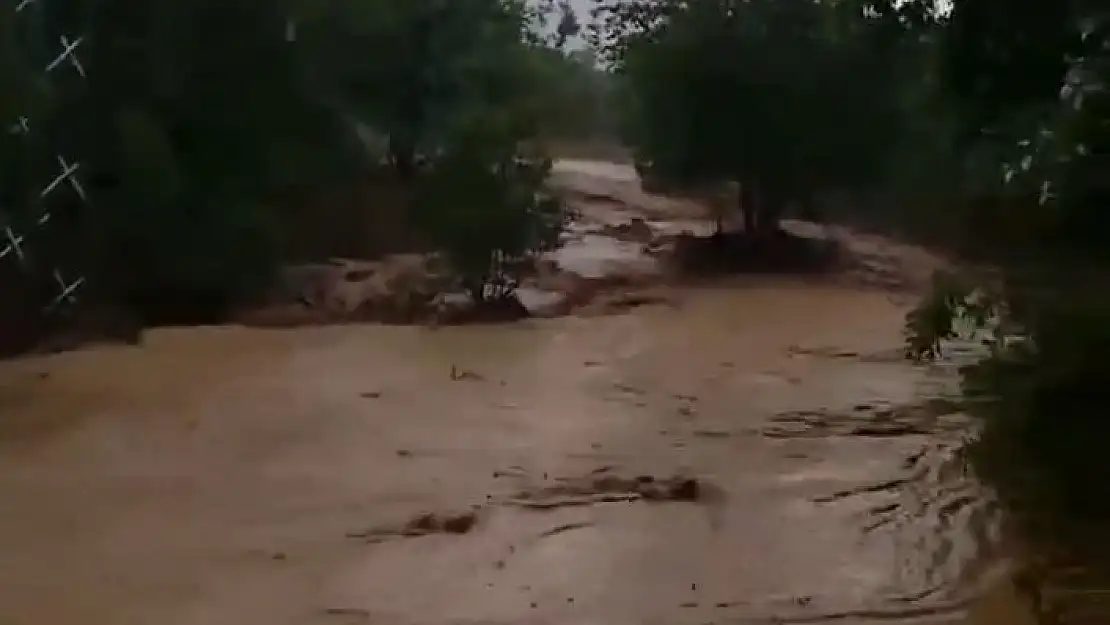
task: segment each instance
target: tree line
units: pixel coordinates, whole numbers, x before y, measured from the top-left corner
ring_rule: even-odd
[[[428,245],[449,250],[479,296],[494,277],[490,258],[516,256],[543,242],[548,222],[559,219],[557,207],[539,192],[547,162],[543,147],[552,137],[584,135],[591,130],[578,113],[596,105],[596,69],[565,46],[581,27],[566,2],[533,3],[522,0],[288,0],[262,3],[243,0],[83,0],[33,3],[18,13],[0,9],[0,115],[13,123],[25,112],[34,118],[35,134],[1,133],[0,204],[28,225],[40,210],[36,195],[54,173],[56,152],[78,159],[90,209],[65,201],[55,208],[63,240],[54,245],[90,275],[100,297],[120,302],[154,322],[173,316],[219,316],[235,298],[264,286],[287,253],[284,244],[300,234],[278,207],[319,190],[348,187],[372,174],[391,190],[407,224]],[[62,36],[83,39],[78,54],[87,80],[64,65],[44,74]]]

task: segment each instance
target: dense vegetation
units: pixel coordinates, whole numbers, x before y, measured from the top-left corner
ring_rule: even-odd
[[[1001,3],[984,0],[963,0],[955,4],[942,48],[945,82],[958,103],[968,145],[994,157],[999,166],[986,195],[970,207],[978,222],[990,225],[980,233],[992,271],[946,276],[910,321],[911,345],[917,354],[927,354],[952,332],[951,318],[958,317],[997,329],[990,358],[966,370],[966,392],[982,400],[987,425],[980,451],[980,469],[995,480],[1005,498],[1030,508],[1032,502],[1085,519],[1105,519],[1110,506],[1094,485],[1110,475],[1102,456],[1110,429],[1099,413],[1110,397],[1110,371],[1105,364],[1105,352],[1110,343],[1110,304],[1104,288],[1110,225],[1105,213],[1109,187],[1103,173],[1108,139],[1106,82],[1109,77],[1106,4],[1097,2],[1030,2],[1019,12],[1007,12]]]
[[[774,231],[786,206],[822,192],[855,190],[873,182],[898,133],[903,119],[899,88],[905,85],[912,55],[904,53],[903,25],[880,16],[865,20],[858,4],[791,0],[736,2],[661,0],[599,0],[596,11],[604,26],[594,34],[603,57],[624,80],[628,98],[625,135],[641,159],[651,163],[654,171],[681,187],[728,179],[741,185],[746,226],[753,231]]]
[[[492,259],[520,254],[539,242],[555,206],[536,194],[545,172],[543,143],[552,136],[581,135],[585,131],[570,108],[594,106],[596,71],[561,48],[580,28],[566,4],[531,5],[519,0],[292,0],[262,3],[236,0],[83,0],[76,2],[36,2],[19,13],[0,9],[0,62],[4,83],[0,96],[0,115],[14,123],[24,111],[32,118],[33,133],[0,135],[0,201],[26,232],[42,208],[35,196],[56,171],[55,150],[82,163],[81,177],[94,210],[79,211],[75,197],[53,194],[67,252],[89,274],[101,297],[125,304],[152,321],[217,317],[232,301],[268,282],[277,262],[298,245],[300,222],[284,210],[292,198],[308,198],[322,190],[356,186],[371,176],[378,188],[392,190],[387,210],[373,205],[358,208],[403,212],[405,229],[447,252],[470,281],[488,282]],[[64,63],[45,76],[42,71],[60,50],[54,43],[62,36],[84,36],[78,54],[89,80]],[[344,252],[371,255],[377,252],[368,242],[346,246]],[[336,223],[334,238],[351,237],[349,224]],[[337,253],[324,245],[317,254]]]

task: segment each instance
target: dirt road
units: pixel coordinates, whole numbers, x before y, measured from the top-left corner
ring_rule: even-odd
[[[902,307],[880,290],[754,278],[713,286],[674,288],[674,305],[637,308],[624,315],[540,320],[507,326],[426,329],[362,325],[285,331],[209,328],[153,332],[141,348],[116,347],[0,364],[0,622],[63,625],[568,624],[839,623],[1021,623],[1020,605],[1000,586],[994,516],[958,460],[967,420],[938,398],[951,383],[951,371],[910,367],[899,358]]]

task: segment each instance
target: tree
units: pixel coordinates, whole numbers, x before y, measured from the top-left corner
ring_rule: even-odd
[[[140,311],[148,321],[216,320],[231,302],[266,284],[281,254],[276,233],[283,225],[271,204],[287,189],[343,184],[376,164],[355,130],[370,128],[386,138],[391,166],[402,184],[417,191],[431,175],[441,202],[435,212],[421,211],[418,227],[443,232],[433,221],[456,222],[458,199],[471,191],[467,179],[443,173],[458,167],[464,153],[485,160],[472,167],[502,169],[497,181],[514,190],[516,171],[504,168],[523,142],[538,135],[550,92],[540,88],[547,50],[537,23],[546,15],[521,0],[283,0],[276,2],[193,0],[84,0],[32,4],[42,42],[79,32],[86,37],[80,55],[90,80],[66,76],[42,90],[37,71],[15,71],[40,65],[24,55],[43,51],[5,37],[0,54],[13,88],[4,92],[0,112],[34,109],[37,131],[34,146],[4,147],[0,198],[25,207],[33,219],[33,177],[19,175],[60,148],[82,162],[83,177],[94,212],[68,211],[72,217],[64,229],[103,296]],[[484,239],[495,249],[517,249],[518,240],[488,221],[485,226],[508,241]],[[553,36],[567,38],[574,32],[565,15]],[[470,137],[479,125],[488,131],[478,150]],[[441,191],[450,180],[455,194]],[[521,215],[532,215],[515,199]]]
[[[598,12],[606,27],[594,40],[625,81],[632,110],[627,135],[639,154],[666,178],[686,186],[730,179],[740,184],[746,229],[765,233],[775,230],[786,203],[806,199],[815,191],[858,185],[878,166],[900,119],[900,111],[892,102],[893,69],[866,34],[883,24],[881,20],[866,18],[860,6],[802,0],[693,0],[638,0],[634,2],[599,0]]]
[[[990,207],[979,206],[982,246],[997,271],[986,275],[964,272],[947,278],[907,321],[912,353],[933,358],[942,339],[954,337],[952,317],[969,318],[973,326],[998,328],[990,357],[965,371],[966,392],[987,400],[986,423],[980,451],[980,469],[1014,502],[1044,506],[1104,518],[1108,511],[1104,501],[1083,485],[1109,476],[1101,459],[1110,432],[1095,407],[1110,399],[1110,372],[1103,353],[1110,344],[1110,306],[1103,297],[1110,226],[1106,210],[1110,189],[1104,178],[1110,108],[1105,89],[1110,76],[1105,7],[1099,2],[1033,2],[1017,14],[990,0],[957,0],[943,42],[945,85],[959,104],[967,143],[994,158]]]
[[[476,136],[465,142],[455,143],[445,155],[434,163],[419,192],[417,205],[427,233],[435,244],[446,252],[465,289],[476,303],[499,305],[512,296],[518,282],[513,268],[533,254],[553,247],[565,224],[565,212],[559,199],[545,192],[542,186],[550,168],[550,161],[543,159],[522,159],[513,154],[504,154],[498,159],[485,153],[481,136]]]
[[[531,96],[521,90],[532,86],[534,35],[536,15],[520,0],[415,0],[408,2],[334,0],[322,3],[306,3],[301,13],[298,39],[307,61],[320,73],[315,83],[325,98],[388,138],[390,159],[402,177],[413,178],[419,158],[433,156],[456,125],[469,123],[466,118],[478,109],[519,106]],[[352,55],[349,50],[359,50],[362,54]]]
[[[547,14],[527,7],[523,2],[495,0],[420,0],[405,4],[381,0],[354,20],[342,13],[317,11],[302,27],[303,39],[318,62],[329,62],[334,97],[344,109],[388,138],[389,159],[401,179],[412,184],[415,197],[415,226],[446,252],[475,301],[501,300],[510,293],[513,283],[508,273],[512,262],[544,242],[540,233],[562,225],[559,204],[539,192],[548,169],[543,155],[525,155],[520,151],[548,126],[557,95],[548,80],[564,67],[551,62],[563,59],[561,51],[549,47],[540,34]],[[349,45],[371,52],[372,60],[335,58],[334,21],[348,23]],[[572,33],[565,14],[553,38],[560,46]]]

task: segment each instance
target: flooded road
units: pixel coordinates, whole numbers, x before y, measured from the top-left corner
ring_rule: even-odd
[[[971,424],[941,397],[952,388],[951,370],[913,367],[900,360],[902,306],[881,290],[787,279],[737,278],[722,284],[672,288],[674,305],[640,307],[621,315],[534,320],[509,326],[420,328],[358,325],[286,330],[203,328],[151,332],[142,347],[110,347],[0,364],[0,622],[67,625],[500,624],[919,623],[1024,625],[1023,605],[1004,583],[994,511],[964,470],[960,450]]]

